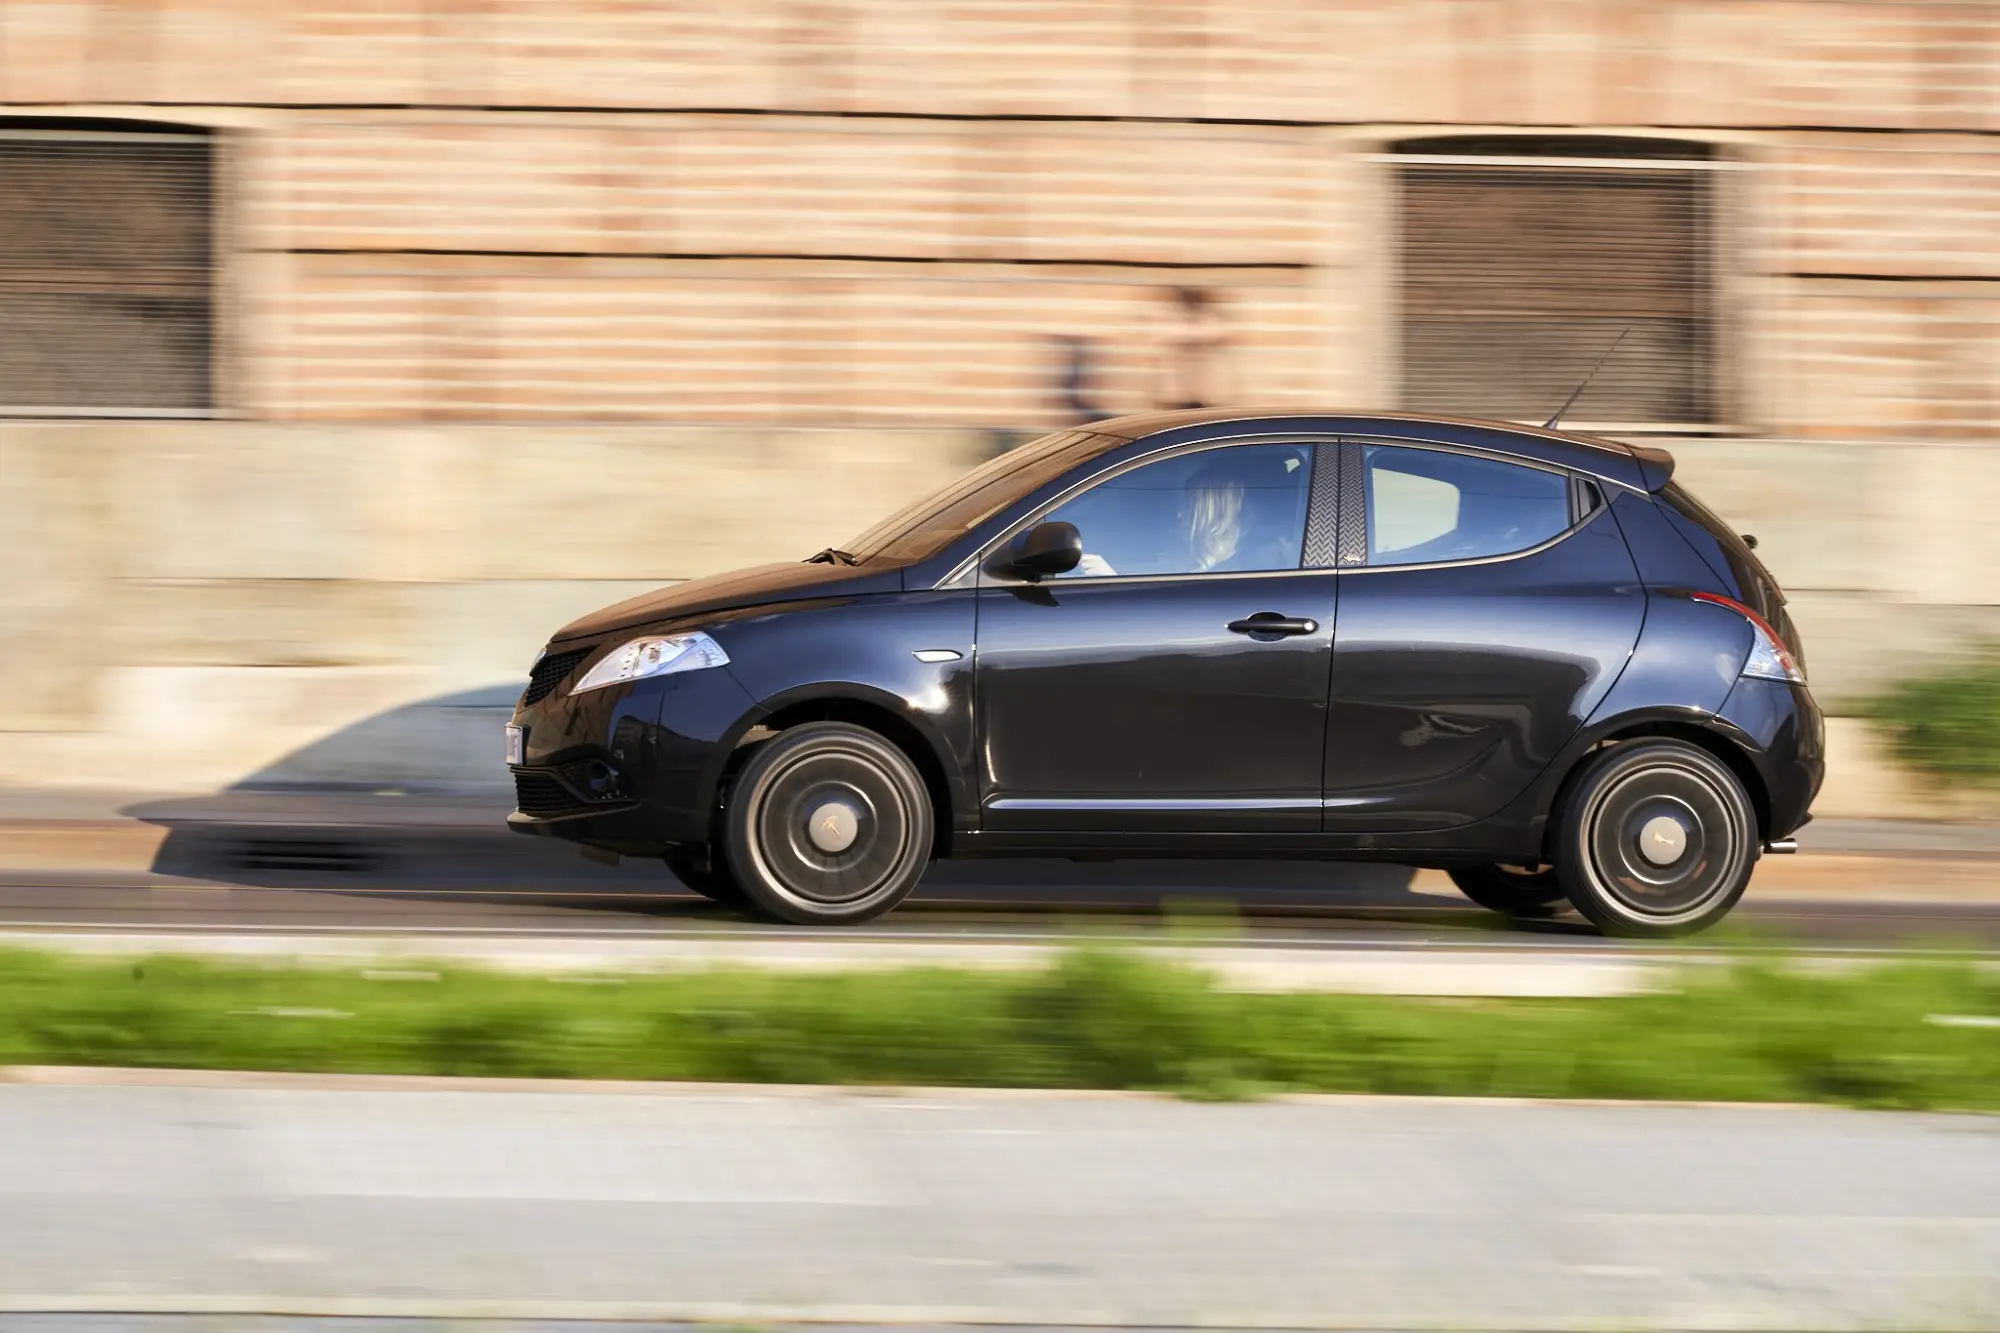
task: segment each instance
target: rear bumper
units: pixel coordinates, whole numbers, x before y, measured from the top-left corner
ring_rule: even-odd
[[[1737,681],[1718,716],[1748,739],[1747,753],[1763,784],[1768,804],[1765,840],[1783,840],[1806,823],[1824,777],[1824,719],[1806,687],[1779,681],[1744,678]]]

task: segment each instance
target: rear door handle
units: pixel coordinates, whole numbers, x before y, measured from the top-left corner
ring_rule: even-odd
[[[1260,612],[1246,618],[1229,622],[1227,627],[1231,632],[1252,635],[1276,635],[1281,636],[1308,635],[1317,632],[1319,625],[1313,619],[1288,617],[1276,612]]]

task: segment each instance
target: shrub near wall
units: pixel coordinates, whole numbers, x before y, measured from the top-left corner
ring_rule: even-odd
[[[1898,760],[1946,784],[2000,785],[2000,645],[1986,644],[1971,659],[1936,673],[1896,683],[1868,701],[1864,713],[1885,733]]]

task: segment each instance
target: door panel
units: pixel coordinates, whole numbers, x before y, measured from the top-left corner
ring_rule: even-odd
[[[981,740],[984,828],[1019,831],[1311,831],[1317,828],[1336,576],[1330,571],[1146,580],[1116,579],[982,587],[979,593],[976,708]],[[1228,629],[1259,612],[1313,621],[1313,632],[1285,635]]]
[[[1085,554],[1070,574],[1024,585],[996,566],[981,576],[975,689],[982,762],[982,827],[999,831],[1204,832],[1317,830],[1336,575],[1300,568],[1319,449],[1309,440],[1194,445],[1120,468],[1057,504],[1046,517],[1076,525]]]
[[[1644,616],[1644,594],[1627,548],[1607,508],[1575,532],[1541,551],[1498,561],[1450,566],[1344,570],[1340,576],[1339,615],[1327,733],[1324,828],[1340,832],[1406,832],[1451,827],[1491,815],[1528,787],[1608,691],[1631,654]]]

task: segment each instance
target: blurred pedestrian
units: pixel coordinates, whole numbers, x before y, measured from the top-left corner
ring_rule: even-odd
[[[1172,290],[1170,311],[1163,331],[1156,402],[1167,409],[1188,409],[1212,406],[1231,396],[1227,350],[1229,334],[1210,293],[1200,288],[1183,286]]]
[[[1059,335],[1054,340],[1057,359],[1055,394],[1057,410],[1066,425],[1081,425],[1098,420],[1107,415],[1101,408],[1095,393],[1095,346],[1091,339],[1070,335]]]

